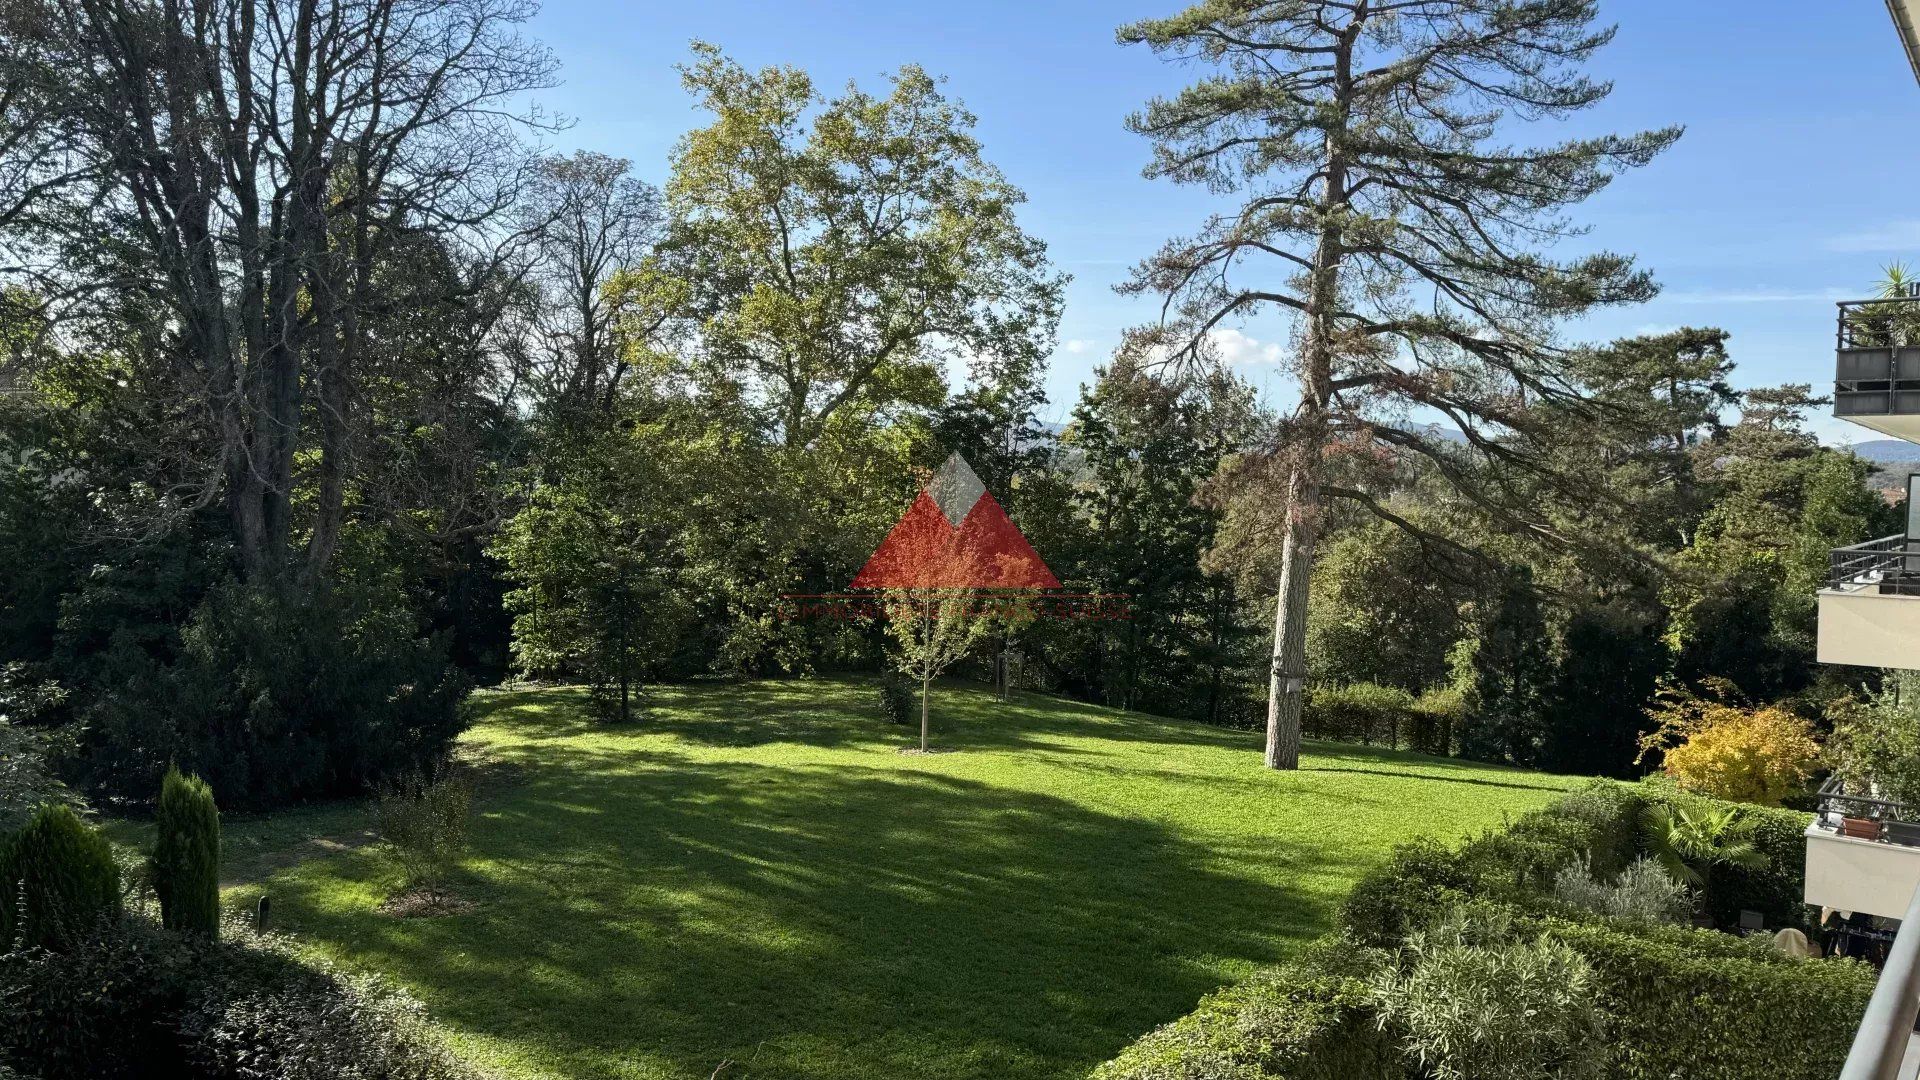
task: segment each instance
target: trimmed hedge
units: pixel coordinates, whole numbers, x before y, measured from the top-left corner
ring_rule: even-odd
[[[1438,756],[1451,755],[1456,732],[1466,711],[1463,697],[1451,690],[1430,691],[1417,698],[1402,689],[1370,683],[1316,687],[1309,692],[1302,716],[1302,734],[1308,738],[1382,745]]]
[[[1554,899],[1553,880],[1563,867],[1585,858],[1596,876],[1611,877],[1643,853],[1642,814],[1654,802],[1688,803],[1692,796],[1599,780],[1590,786],[1451,850],[1428,839],[1403,845],[1358,882],[1339,910],[1341,934],[1300,960],[1209,996],[1195,1012],[1148,1035],[1094,1074],[1096,1080],[1334,1080],[1403,1080],[1411,1074],[1391,1034],[1373,1020],[1365,963],[1379,964],[1414,931],[1428,927],[1464,904],[1488,905],[1511,912],[1522,926],[1574,949],[1595,969],[1600,1004],[1612,1018],[1620,1057],[1611,1074],[1629,1080],[1826,1080],[1838,1072],[1875,981],[1873,969],[1854,961],[1792,959],[1776,951],[1767,937],[1744,938],[1709,930],[1611,920]],[[1753,838],[1770,862],[1762,871],[1715,866],[1703,904],[1724,927],[1734,925],[1742,908],[1762,911],[1770,928],[1808,925],[1800,883],[1805,813],[1743,806],[1742,818],[1758,821]],[[1351,958],[1344,968],[1327,966],[1342,949]]]
[[[1544,932],[1581,953],[1596,971],[1603,1005],[1613,1018],[1619,1054],[1613,1072],[1624,1080],[1755,1080],[1830,1080],[1839,1073],[1877,978],[1871,966],[1852,960],[1799,960],[1777,952],[1766,938],[1741,939],[1712,931],[1681,928],[1626,928],[1605,923],[1548,919]]]
[[[1411,1078],[1392,1035],[1381,1032],[1371,1013],[1367,976],[1385,958],[1327,938],[1291,962],[1204,997],[1195,1011],[1152,1032],[1094,1071],[1090,1080],[1402,1080]]]

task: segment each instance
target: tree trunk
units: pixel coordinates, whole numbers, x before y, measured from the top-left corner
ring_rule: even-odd
[[[1298,769],[1305,688],[1305,651],[1309,586],[1314,555],[1317,505],[1302,505],[1300,476],[1295,477],[1296,496],[1290,507],[1285,536],[1281,578],[1278,590],[1270,673],[1265,764],[1268,768],[1289,770]]]
[[[1344,253],[1342,215],[1348,204],[1346,153],[1340,139],[1330,132],[1320,204],[1321,222],[1308,285],[1301,370],[1302,395],[1297,438],[1287,491],[1286,520],[1271,660],[1265,765],[1271,769],[1298,769],[1306,672],[1305,648],[1310,581],[1319,527],[1321,462],[1329,441],[1329,409],[1335,353],[1335,313],[1340,307],[1340,266]],[[1343,112],[1352,95],[1351,53],[1357,21],[1334,58],[1335,94]]]
[[[923,673],[922,686],[921,732],[921,752],[926,753],[929,747],[929,709],[930,679]]]

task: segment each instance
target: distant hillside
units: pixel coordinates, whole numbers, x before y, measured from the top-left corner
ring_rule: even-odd
[[[1897,439],[1876,439],[1853,444],[1850,448],[1861,458],[1881,464],[1920,464],[1920,445]]]

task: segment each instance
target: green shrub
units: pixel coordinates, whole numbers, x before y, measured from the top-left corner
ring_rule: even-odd
[[[1287,965],[1262,971],[1246,981],[1204,997],[1195,1011],[1146,1035],[1092,1074],[1092,1080],[1407,1080],[1410,1075],[1391,1036],[1382,1032],[1372,1013],[1370,981],[1385,955],[1328,939]]]
[[[40,806],[50,803],[70,804],[77,801],[71,791],[55,777],[47,762],[46,741],[41,733],[21,727],[14,722],[5,702],[0,702],[0,837],[23,826]],[[0,670],[0,683],[5,681],[5,673]]]
[[[167,935],[143,921],[127,919],[106,923],[57,952],[30,947],[0,954],[0,1014],[8,1018],[0,1027],[0,1056],[44,1080],[120,1077],[186,1078],[170,1019],[183,1007],[186,985],[200,966],[198,954],[175,935]]]
[[[1436,1080],[1594,1080],[1607,1074],[1606,1016],[1597,1003],[1593,969],[1579,953],[1557,940],[1530,940],[1504,911],[1473,904],[1455,910],[1432,928],[1412,933],[1402,951],[1400,967],[1382,974],[1375,991],[1381,1025],[1403,1031],[1405,1049]]]
[[[1615,874],[1638,859],[1642,852],[1641,817],[1648,800],[1641,790],[1610,780],[1594,780],[1585,787],[1567,794],[1539,813],[1543,817],[1571,823],[1565,827],[1579,831],[1563,834],[1568,841],[1583,848],[1595,874]]]
[[[1424,692],[1414,701],[1408,746],[1419,752],[1436,756],[1449,756],[1455,754],[1458,735],[1466,720],[1468,707],[1465,695],[1454,688],[1435,688]]]
[[[272,806],[332,794],[351,794],[437,759],[465,724],[461,707],[468,681],[449,663],[444,643],[419,636],[416,617],[397,590],[342,584],[310,597],[227,582],[205,592],[183,623],[120,629],[74,640],[72,648],[91,650],[84,672],[87,690],[77,711],[86,737],[76,751],[75,770],[92,790],[109,797],[144,802],[157,796],[157,783],[169,762],[203,778],[227,808]],[[120,609],[94,610],[100,598],[85,593],[70,604],[75,624],[90,625]]]
[[[877,693],[882,715],[890,724],[907,725],[913,722],[917,705],[917,692],[908,679],[896,670],[888,669],[881,674],[877,687]]]
[[[254,934],[243,922],[228,923],[221,941],[205,935],[171,933],[142,918],[111,921],[64,952],[26,949],[0,955],[0,1058],[40,1080],[94,1080],[105,1077],[139,1077],[154,1080],[322,1080],[464,1080],[475,1075],[449,1054],[415,1002],[377,979],[346,977],[275,936]]]
[[[156,837],[151,866],[152,884],[160,904],[163,924],[169,928],[217,935],[220,915],[218,882],[220,862],[220,829],[218,811],[210,788],[197,778],[189,778],[170,768],[164,779],[157,811]]]
[[[1565,866],[1555,880],[1553,894],[1556,899],[1599,915],[1644,923],[1682,923],[1688,920],[1696,905],[1692,891],[1671,876],[1655,860],[1644,858],[1635,861],[1612,882],[1595,877],[1585,859]]]
[[[1614,1019],[1614,1039],[1621,1049],[1612,1074],[1626,1080],[1665,1080],[1677,1076],[1692,1080],[1828,1080],[1839,1073],[1876,978],[1872,968],[1853,960],[1798,960],[1781,955],[1766,939],[1742,939],[1712,931],[1665,927],[1637,927],[1549,919],[1545,934],[1582,954],[1593,968],[1601,1003]]]
[[[49,804],[37,811],[24,828],[0,844],[0,942],[59,949],[88,932],[102,920],[117,915],[121,906],[120,877],[110,844],[65,805]]]
[[[1813,819],[1811,813],[1749,805],[1739,807],[1740,818],[1752,823],[1748,838],[1766,861],[1759,867],[1716,866],[1707,883],[1702,907],[1719,927],[1737,927],[1741,910],[1759,911],[1769,929],[1792,927],[1805,931],[1812,928],[1811,911],[1806,905],[1804,888],[1806,829]]]
[[[424,888],[437,891],[444,886],[465,848],[472,789],[465,780],[444,767],[434,776],[418,772],[386,785],[378,796],[377,831],[383,841],[390,845],[401,866],[405,889]]]
[[[1361,877],[1343,902],[1336,919],[1347,934],[1363,945],[1375,947],[1397,946],[1412,932],[1430,924],[1465,898],[1474,881],[1464,867],[1459,854],[1432,840],[1423,838],[1396,847],[1383,864]]]
[[[1721,928],[1737,926],[1742,910],[1759,912],[1770,930],[1789,927],[1812,931],[1811,913],[1804,903],[1805,828],[1813,821],[1810,812],[1732,803],[1735,817],[1744,838],[1763,857],[1755,866],[1713,865],[1702,890],[1701,909]],[[1727,804],[1674,791],[1655,788],[1643,796],[1648,806],[1664,806],[1697,811],[1725,808]],[[1637,823],[1635,844],[1643,851],[1654,847],[1643,817]]]
[[[1370,683],[1355,683],[1349,685],[1314,688],[1309,695],[1302,718],[1303,734],[1315,738],[1367,743],[1379,742],[1397,748],[1414,725],[1414,699],[1406,690]]]

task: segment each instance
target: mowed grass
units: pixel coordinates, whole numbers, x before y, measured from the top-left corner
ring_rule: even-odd
[[[517,1076],[580,1078],[1046,1078],[1079,1076],[1142,1032],[1188,1011],[1199,997],[1327,930],[1337,901],[1395,844],[1421,834],[1452,838],[1545,803],[1573,780],[1374,749],[1311,743],[1299,773],[1263,770],[1257,737],[1033,696],[1005,705],[980,689],[938,689],[934,741],[952,754],[900,755],[916,733],[880,721],[871,686],[859,682],[797,681],[654,689],[646,721],[617,729],[590,722],[576,690],[483,693],[466,749],[487,763],[459,891],[477,905],[458,916],[400,919],[376,911],[393,886],[393,864],[375,845],[278,868],[259,857],[278,923],[345,962],[385,972],[418,993],[469,1054]]]

